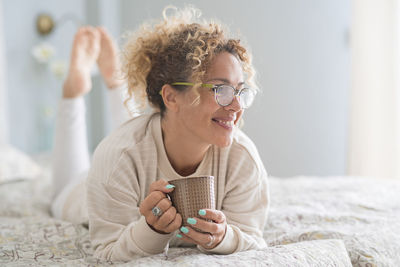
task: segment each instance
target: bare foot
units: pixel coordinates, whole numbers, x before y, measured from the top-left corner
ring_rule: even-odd
[[[64,83],[63,90],[63,98],[73,98],[85,95],[92,89],[91,74],[91,70],[99,55],[100,51],[100,33],[96,28],[88,26],[80,28],[75,35],[72,49],[68,76],[67,77]]]
[[[109,34],[103,27],[97,27],[100,34],[100,41],[101,47],[99,56],[97,60],[97,63],[100,71],[106,84],[109,89],[117,88],[123,84],[123,80],[118,76],[120,68],[120,63],[118,55],[118,47]]]

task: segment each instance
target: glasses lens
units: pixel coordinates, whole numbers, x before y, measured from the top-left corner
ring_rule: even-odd
[[[241,92],[239,100],[242,107],[242,108],[246,108],[250,107],[253,102],[255,97],[255,93],[254,91],[247,88],[246,88],[241,91]]]
[[[231,104],[234,96],[234,90],[232,87],[225,85],[221,85],[223,86],[219,86],[216,91],[216,97],[219,104],[223,106],[226,106]]]

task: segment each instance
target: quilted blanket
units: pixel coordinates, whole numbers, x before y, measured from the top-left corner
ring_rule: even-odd
[[[176,266],[304,266],[399,266],[400,257],[397,253],[400,249],[400,182],[352,177],[316,177],[270,178],[271,203],[268,222],[264,231],[264,237],[270,247],[265,249],[240,252],[229,255],[206,255],[193,248],[170,248],[167,254],[161,254],[148,257],[137,257],[128,263],[112,262],[102,262],[94,258],[87,229],[83,226],[51,218],[49,211],[51,188],[50,174],[46,171],[39,179],[0,184],[0,265],[15,266],[41,265],[58,266]]]

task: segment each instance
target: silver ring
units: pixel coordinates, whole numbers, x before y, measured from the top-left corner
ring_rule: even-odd
[[[206,245],[207,247],[211,247],[213,244],[215,240],[215,238],[211,233],[210,235],[210,240],[211,238],[210,243],[209,241]]]
[[[152,211],[152,213],[155,217],[159,217],[161,216],[163,212],[159,207],[155,206],[156,207],[153,207],[151,211]]]

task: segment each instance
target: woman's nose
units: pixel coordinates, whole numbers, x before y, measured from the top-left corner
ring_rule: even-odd
[[[231,104],[225,107],[226,108],[229,110],[232,110],[236,112],[240,111],[242,108],[241,104],[240,103],[240,96],[236,95],[235,95]]]

